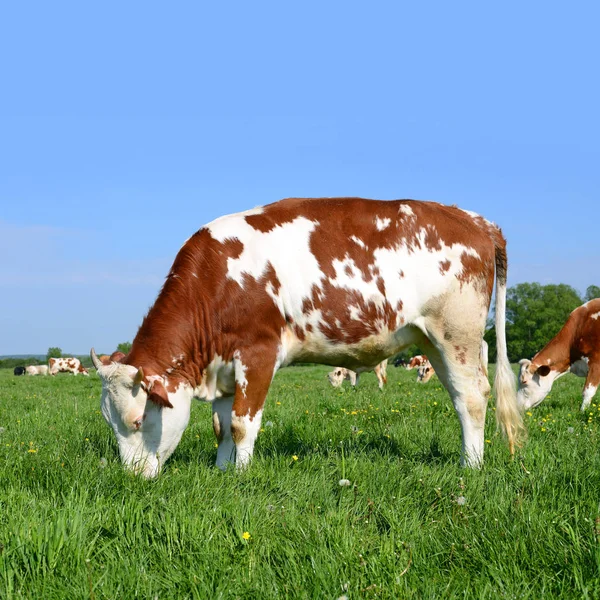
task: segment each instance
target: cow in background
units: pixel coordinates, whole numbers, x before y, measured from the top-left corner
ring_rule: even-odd
[[[48,375],[49,367],[46,365],[31,365],[26,367],[26,371],[27,375],[35,376],[36,375]]]
[[[387,383],[387,359],[373,367],[360,368],[355,371],[341,367],[336,368],[328,374],[328,379],[331,385],[336,388],[341,386],[344,380],[349,380],[352,386],[356,387],[361,373],[366,372],[374,371],[377,377],[379,389],[382,390],[385,383]]]
[[[26,370],[27,369],[23,366],[16,366],[13,371],[14,375],[16,376],[20,376],[25,374]]]
[[[475,213],[435,203],[405,200],[373,201],[357,198],[290,199],[217,219],[191,236],[180,250],[155,303],[147,313],[124,361],[104,366],[92,349],[91,356],[102,382],[102,414],[115,433],[123,463],[136,472],[155,477],[178,444],[187,425],[193,396],[212,402],[214,431],[218,442],[217,465],[223,469],[232,462],[241,469],[249,463],[261,425],[264,402],[277,369],[295,362],[315,362],[353,369],[374,365],[414,344],[423,349],[452,398],[462,431],[461,464],[476,467],[483,462],[485,416],[490,385],[479,368],[481,344],[495,281],[498,367],[496,371],[496,417],[513,453],[524,425],[516,404],[516,384],[507,358],[505,328],[507,259],[506,242],[498,227]]]
[[[411,370],[417,367],[417,369],[428,362],[429,362],[426,355],[416,355],[410,359],[406,367],[407,370]]]
[[[417,378],[417,383],[426,383],[434,376],[435,372],[431,364],[428,360],[422,364],[418,367]]]
[[[80,374],[87,376],[89,375],[88,371],[81,364],[80,360],[74,357],[67,358],[50,358],[48,362],[49,370],[49,374],[53,376],[60,372],[69,372],[75,375]]]
[[[573,311],[560,331],[549,343],[530,360],[524,359],[520,360],[519,385],[517,397],[519,406],[524,410],[537,406],[543,401],[550,391],[555,380],[569,372],[586,379],[583,390],[581,411],[585,411],[589,406],[600,384],[600,299],[593,299]]]

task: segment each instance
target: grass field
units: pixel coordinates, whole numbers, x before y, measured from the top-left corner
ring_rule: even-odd
[[[253,464],[246,472],[221,472],[213,467],[216,451],[208,404],[195,403],[189,428],[159,479],[147,481],[128,475],[120,466],[115,442],[99,411],[100,382],[97,376],[15,377],[9,369],[0,372],[0,597],[45,599],[282,598],[600,598],[600,459],[597,451],[600,410],[595,404],[585,416],[578,413],[583,381],[570,374],[557,382],[549,399],[525,417],[530,439],[512,462],[505,443],[496,433],[493,410],[488,411],[485,467],[478,472],[459,468],[460,428],[446,392],[436,380],[418,387],[415,372],[389,368],[390,381],[383,393],[378,391],[374,374],[363,375],[358,391],[332,389],[325,380],[325,367],[297,367],[279,372],[269,395]]]

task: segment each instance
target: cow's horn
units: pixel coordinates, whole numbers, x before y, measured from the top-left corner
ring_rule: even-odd
[[[97,370],[101,368],[103,364],[98,357],[95,352],[94,348],[91,348],[90,355],[92,362],[94,366]]]

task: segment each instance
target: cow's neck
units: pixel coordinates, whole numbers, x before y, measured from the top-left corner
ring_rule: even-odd
[[[197,280],[192,278],[183,279],[170,274],[155,303],[146,316],[132,344],[131,350],[127,357],[127,363],[144,368],[148,373],[166,376],[172,381],[187,381],[194,387],[200,383],[203,370],[218,352],[214,342],[218,337],[214,331],[210,308]]]
[[[571,362],[571,351],[574,340],[574,326],[568,321],[557,335],[537,354],[533,357],[532,362],[537,365],[548,365],[551,369],[560,373],[564,373],[570,368]]]

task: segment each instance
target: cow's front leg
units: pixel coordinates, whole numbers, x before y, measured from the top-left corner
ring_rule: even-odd
[[[235,385],[236,389],[232,408],[231,423],[231,434],[236,450],[235,464],[237,468],[243,468],[247,466],[253,454],[255,441],[260,431],[264,402],[275,371],[275,351],[269,348],[259,347],[247,352],[236,352],[234,356]]]
[[[589,368],[583,391],[583,399],[581,407],[581,411],[587,410],[600,384],[600,356],[589,358],[588,367]]]

